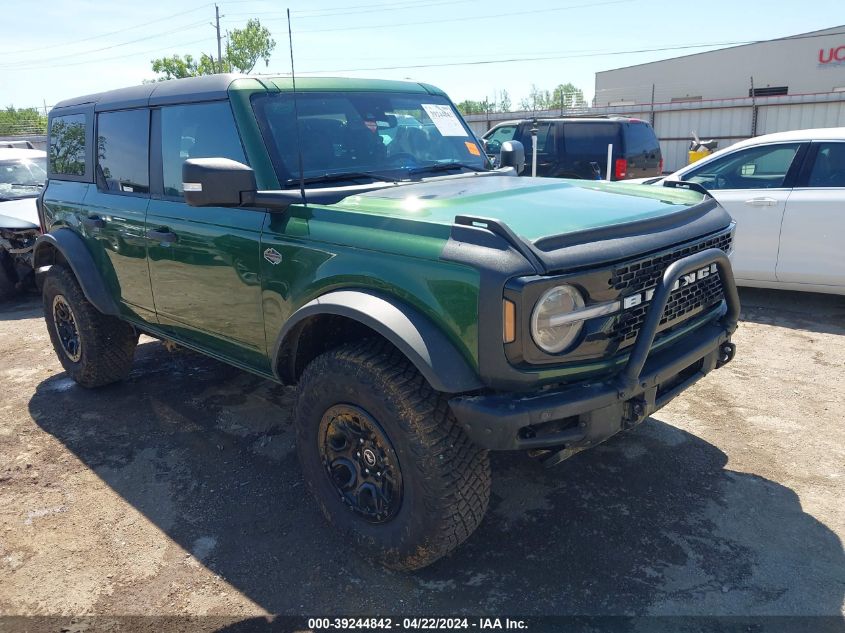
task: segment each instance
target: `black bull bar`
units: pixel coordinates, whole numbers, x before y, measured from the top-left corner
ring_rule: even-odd
[[[576,383],[538,392],[522,393],[499,393],[458,396],[450,400],[450,405],[459,423],[475,443],[491,450],[536,449],[559,448],[548,461],[556,463],[583,449],[601,442],[621,430],[636,425],[708,372],[732,360],[735,348],[729,338],[736,329],[740,312],[740,302],[730,262],[723,250],[712,248],[685,257],[669,265],[655,288],[648,311],[625,365],[619,373],[604,380]],[[658,351],[651,349],[673,288],[679,279],[713,264],[717,266],[727,310],[718,320],[708,323]],[[553,428],[562,422],[564,429]]]

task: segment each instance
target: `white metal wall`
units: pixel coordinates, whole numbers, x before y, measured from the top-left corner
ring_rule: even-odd
[[[790,105],[766,106],[759,109],[757,133],[763,134],[801,129],[845,126],[845,101],[837,103],[829,103]]]
[[[726,48],[600,72],[595,74],[595,103],[600,106],[621,101],[649,102],[653,92],[655,102],[667,102],[692,96],[706,99],[723,99],[748,94],[752,77],[755,88],[776,87],[787,87],[789,94],[806,94],[832,91],[837,87],[845,87],[845,64],[829,57],[845,43],[845,27],[836,27],[773,40]],[[808,7],[808,11],[818,10]]]
[[[654,129],[659,138],[676,139],[689,139],[694,131],[699,138],[728,137],[750,135],[752,127],[752,117],[753,113],[751,107],[731,107],[731,108],[672,111],[664,111],[656,115],[654,123]]]

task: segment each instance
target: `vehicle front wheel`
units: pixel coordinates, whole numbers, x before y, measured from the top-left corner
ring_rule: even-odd
[[[433,390],[426,380],[400,352],[386,343],[367,341],[337,348],[318,357],[306,368],[301,379],[295,413],[298,452],[305,480],[326,518],[365,553],[387,567],[399,570],[415,570],[429,565],[463,543],[481,522],[489,501],[491,476],[487,452],[473,445],[458,426],[443,395]]]
[[[90,388],[102,386],[124,379],[130,371],[138,338],[134,328],[124,321],[101,313],[88,301],[73,274],[64,267],[55,266],[50,269],[43,283],[43,303],[45,318],[52,344],[62,365],[71,378],[82,386]]]

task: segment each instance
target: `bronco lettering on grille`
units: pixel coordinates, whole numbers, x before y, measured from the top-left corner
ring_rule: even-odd
[[[678,289],[690,286],[708,277],[713,273],[717,272],[717,264],[712,264],[707,267],[698,270],[683,276],[676,281],[672,288],[673,292]],[[642,292],[631,295],[627,297],[623,300],[623,309],[627,309],[632,308],[652,300],[655,292],[655,288],[651,288]]]

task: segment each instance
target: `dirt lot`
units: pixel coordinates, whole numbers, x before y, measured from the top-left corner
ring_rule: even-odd
[[[494,455],[494,494],[487,519],[464,547],[432,567],[411,575],[386,572],[357,557],[338,542],[305,493],[292,444],[290,391],[191,352],[168,352],[161,343],[142,338],[133,374],[124,384],[88,392],[66,378],[50,347],[37,299],[21,300],[0,310],[0,614],[212,614],[242,616],[265,614],[506,613],[537,614],[842,614],[845,591],[845,439],[843,378],[845,367],[845,298],[745,290],[737,358],[636,429],[548,471],[521,455]]]

